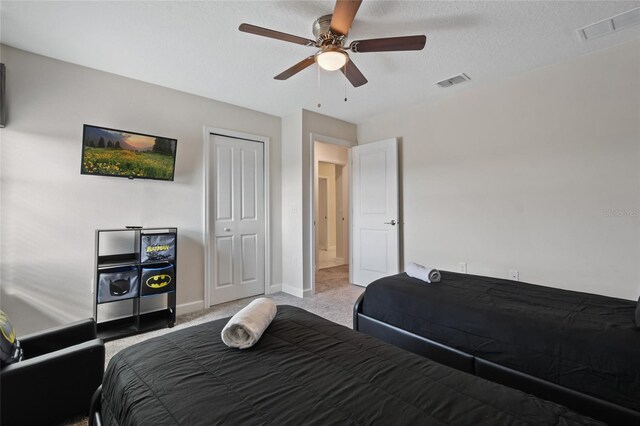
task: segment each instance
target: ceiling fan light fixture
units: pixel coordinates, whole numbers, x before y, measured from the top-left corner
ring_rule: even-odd
[[[321,68],[328,71],[335,71],[340,69],[346,64],[348,60],[348,56],[345,52],[337,50],[327,50],[319,53],[316,57],[316,61]]]
[[[340,70],[353,87],[359,87],[367,83],[367,79],[351,60],[347,51],[356,53],[422,50],[426,43],[426,35],[420,35],[354,40],[345,48],[345,43],[356,14],[363,0],[336,0],[334,13],[322,16],[313,23],[312,30],[315,40],[310,39],[245,23],[239,25],[239,30],[243,32],[315,48],[319,50],[274,77],[277,80],[286,80],[307,68],[317,63],[318,67],[328,71]]]

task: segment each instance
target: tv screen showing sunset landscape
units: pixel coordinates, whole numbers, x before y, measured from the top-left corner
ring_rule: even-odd
[[[175,157],[177,140],[173,139],[118,130],[88,125],[84,125],[83,138],[82,165],[81,170],[82,174],[148,179],[168,180],[172,181],[174,177]]]

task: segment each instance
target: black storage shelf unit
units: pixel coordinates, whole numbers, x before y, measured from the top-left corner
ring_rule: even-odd
[[[97,324],[98,336],[107,341],[156,329],[174,326],[176,317],[177,265],[177,228],[173,227],[146,228],[97,229],[95,239],[95,265],[93,310],[94,318]],[[131,314],[127,316],[109,319],[103,319],[100,315],[100,305],[130,304]],[[166,295],[166,303],[162,309],[149,312],[141,312],[141,301],[158,297]],[[150,245],[149,241],[157,241],[157,239],[170,241],[167,245]],[[144,285],[144,291],[151,294],[142,294]],[[150,275],[157,270],[158,274]],[[143,276],[143,270],[148,274]],[[110,282],[107,288],[107,278]],[[105,279],[101,282],[103,274]]]
[[[141,314],[137,317],[132,316],[108,321],[98,324],[98,337],[106,341],[113,340],[145,332],[173,326],[175,319],[171,320],[171,313],[169,309]]]
[[[139,253],[125,253],[127,254],[106,255],[98,257],[98,264],[100,269],[108,268],[112,268],[122,266],[134,266],[139,264]]]

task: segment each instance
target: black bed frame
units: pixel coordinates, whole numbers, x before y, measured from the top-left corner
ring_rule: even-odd
[[[102,403],[102,384],[96,390],[91,400],[89,409],[88,422],[88,426],[102,426],[102,419],[101,415]]]
[[[534,395],[543,399],[555,402],[580,413],[613,425],[635,425],[640,424],[640,412],[579,392],[480,358],[388,324],[363,314],[362,309],[365,293],[362,293],[355,303],[353,311],[353,329],[369,335],[401,348],[454,368]]]

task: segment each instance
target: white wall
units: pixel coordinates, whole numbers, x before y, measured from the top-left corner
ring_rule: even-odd
[[[459,262],[468,262],[468,273],[507,277],[509,269],[517,269],[523,281],[632,299],[636,299],[640,291],[640,41],[628,44],[527,73],[495,85],[468,89],[434,105],[425,105],[373,118],[357,127],[360,143],[401,136],[405,260],[419,262],[447,270],[456,270]]]
[[[314,153],[314,157],[316,161],[343,165],[347,165],[348,161],[348,148],[338,145],[331,144],[327,143],[318,142],[316,141],[314,145],[315,150]]]
[[[302,131],[302,109],[296,113],[282,119],[282,213],[282,290],[299,297],[303,297],[302,279],[303,271],[302,261],[303,245],[303,237],[300,232],[303,226],[302,209],[302,143],[301,139]]]
[[[271,137],[271,228],[272,284],[281,283],[281,184],[280,173],[281,120],[277,117],[36,55],[1,45],[0,55],[7,68],[8,126],[1,131],[1,306],[10,316],[21,334],[92,315],[91,281],[93,277],[95,228],[122,227],[126,225],[175,226],[179,227],[177,294],[179,312],[201,308],[204,295],[204,259],[203,236],[204,199],[203,178],[203,126],[207,125]],[[80,175],[82,127],[84,123],[170,137],[178,139],[175,182],[150,181]]]
[[[356,145],[356,125],[308,110],[302,110],[282,119],[282,179],[283,237],[282,241],[283,253],[283,291],[301,297],[305,294],[310,295],[313,272],[311,265],[311,257],[313,250],[311,234],[311,187],[313,177],[311,155],[313,147],[312,134],[318,134],[333,138],[349,141]]]

